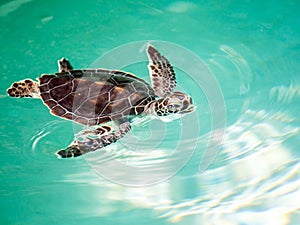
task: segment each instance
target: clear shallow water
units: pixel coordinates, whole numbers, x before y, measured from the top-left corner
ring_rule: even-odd
[[[0,224],[123,224],[255,224],[299,224],[299,154],[298,147],[299,141],[300,57],[299,50],[300,28],[298,16],[299,4],[296,0],[275,4],[270,1],[217,1],[171,2],[151,1],[126,2],[112,1],[107,2],[95,1],[70,3],[58,1],[20,1],[2,2],[0,8],[1,71],[3,80],[0,89],[0,140],[2,156],[0,160]],[[193,96],[198,107],[196,115],[200,122],[199,139],[186,139],[186,150],[190,143],[198,143],[192,158],[175,176],[165,182],[150,187],[130,188],[115,184],[99,176],[83,158],[68,160],[58,160],[53,153],[69,144],[73,137],[73,127],[71,123],[52,116],[40,101],[31,99],[11,99],[6,97],[5,90],[14,81],[28,77],[34,78],[43,73],[52,73],[56,71],[56,60],[64,56],[69,58],[77,68],[87,67],[104,53],[120,45],[141,40],[163,40],[181,45],[197,54],[213,72],[221,87],[226,105],[226,120],[227,126],[221,150],[213,164],[205,172],[199,173],[199,165],[209,134],[209,108],[202,93],[191,80],[185,78],[183,72],[178,71],[178,83]],[[175,121],[165,126],[149,126],[135,127],[132,136],[106,150],[123,163],[143,165],[156,165],[171,151],[181,131],[180,122]],[[143,147],[149,147],[151,154],[126,149],[123,145],[133,140],[136,147],[142,144],[135,139],[146,137]],[[127,68],[147,80],[146,63]],[[153,143],[160,143],[161,139],[150,134],[166,128],[167,132],[161,146],[152,149]]]

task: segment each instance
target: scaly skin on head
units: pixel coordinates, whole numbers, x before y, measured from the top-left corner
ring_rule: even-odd
[[[179,92],[175,92],[170,95],[164,98],[152,102],[146,107],[147,109],[145,110],[146,114],[153,114],[159,116],[167,116],[173,114],[183,114],[188,113],[193,111],[195,107],[194,106],[191,98],[189,95]]]

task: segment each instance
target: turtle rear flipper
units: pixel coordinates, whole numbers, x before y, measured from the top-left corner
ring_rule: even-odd
[[[58,68],[60,73],[63,72],[67,72],[71,70],[73,70],[73,68],[71,64],[66,58],[61,58],[63,59],[58,60]]]
[[[67,147],[67,149],[58,151],[56,154],[59,158],[70,158],[80,156],[88,152],[94,151],[104,147],[111,144],[115,142],[121,138],[127,133],[129,132],[131,128],[130,123],[126,121],[127,122],[124,122],[119,125],[119,129],[116,131],[112,131],[112,127],[105,125],[100,126],[96,129],[87,131],[82,133],[77,140],[73,141],[72,144]]]
[[[11,86],[11,87],[7,89],[7,92],[9,96],[13,97],[17,97],[21,98],[24,97],[39,98],[39,87],[38,83],[30,79],[26,79],[18,82],[14,82]]]

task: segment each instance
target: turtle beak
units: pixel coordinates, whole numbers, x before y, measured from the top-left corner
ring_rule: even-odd
[[[195,111],[196,107],[197,106],[195,106],[192,104],[190,105],[186,108],[180,111],[180,115],[181,114],[189,113]]]
[[[191,96],[188,100],[184,100],[183,105],[183,107],[180,112],[181,114],[193,112],[194,111],[196,107],[194,105]]]

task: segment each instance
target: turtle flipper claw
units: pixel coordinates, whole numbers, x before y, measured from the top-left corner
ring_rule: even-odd
[[[56,153],[56,155],[60,158],[71,158],[80,156],[88,152],[95,151],[102,148],[115,142],[121,138],[127,133],[130,131],[131,127],[129,122],[127,121],[119,121],[119,129],[116,131],[111,132],[111,128],[107,125],[103,125],[98,128],[94,130],[89,130],[84,132],[83,131],[81,136],[79,137],[83,140],[74,140],[71,145],[66,148],[65,150],[61,150]],[[94,136],[97,138],[92,138],[88,136],[90,135]]]
[[[60,150],[55,154],[60,158],[71,158],[81,156],[83,154],[80,150],[77,145],[73,145],[69,146],[67,149],[61,150]]]

